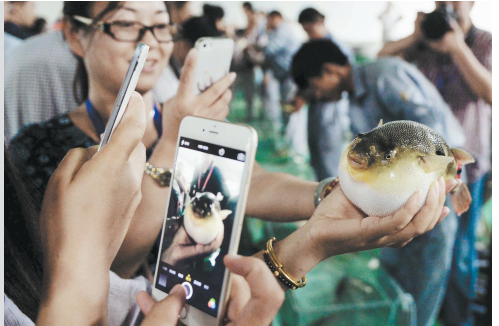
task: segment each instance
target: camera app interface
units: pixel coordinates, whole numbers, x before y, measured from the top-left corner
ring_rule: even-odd
[[[156,288],[168,293],[177,284],[182,284],[187,291],[187,303],[217,318],[225,267],[222,258],[227,254],[233,227],[233,221],[239,197],[244,168],[246,152],[182,137],[180,141],[175,168],[175,175],[172,179],[170,201],[167,210],[167,220],[161,249]]]

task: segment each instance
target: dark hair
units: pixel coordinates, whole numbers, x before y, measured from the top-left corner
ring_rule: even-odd
[[[309,80],[314,77],[320,76],[322,68],[324,63],[331,63],[343,66],[348,65],[348,59],[339,48],[336,44],[329,40],[312,40],[302,45],[302,46],[293,57],[291,68],[292,77],[300,89],[306,89],[309,85]]]
[[[214,26],[218,20],[223,19],[225,13],[224,12],[223,8],[219,6],[210,5],[208,4],[204,4],[203,7],[203,16],[205,16]]]
[[[299,15],[298,21],[300,24],[311,23],[315,23],[325,18],[325,16],[320,13],[320,12],[313,8],[305,8]]]
[[[278,11],[274,11],[276,10],[272,11],[267,15],[274,18],[275,17],[283,18],[282,17],[282,16],[280,12]]]
[[[255,12],[254,11],[252,4],[249,2],[244,2],[242,6],[247,10],[251,12]]]
[[[4,143],[4,177],[5,181],[4,190],[4,292],[23,313],[33,321],[36,321],[40,302],[43,274],[43,264],[39,225],[39,217],[31,196],[27,189],[19,174]]]
[[[89,31],[92,27],[84,24],[73,19],[72,16],[75,15],[92,18],[91,10],[95,2],[91,1],[64,1],[63,14],[71,23],[74,30],[82,29]],[[73,83],[73,90],[76,102],[80,104],[84,102],[88,96],[88,75],[82,58],[76,56],[78,62],[74,80]],[[107,14],[118,9],[122,6],[122,2],[116,2],[110,1],[105,9],[100,14],[93,18],[93,23],[98,21]]]
[[[185,39],[189,41],[194,45],[197,40],[202,37],[215,37],[222,36],[222,33],[216,29],[216,28],[206,17],[203,16],[199,17],[195,17],[191,18],[182,24],[182,39]]]

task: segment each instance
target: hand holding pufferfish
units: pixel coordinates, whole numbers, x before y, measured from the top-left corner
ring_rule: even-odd
[[[382,125],[382,120],[377,128],[356,137],[342,155],[339,166],[339,177],[341,189],[349,200],[367,214],[374,216],[386,216],[392,214],[403,206],[415,191],[422,190],[424,194],[419,206],[425,203],[426,195],[431,184],[441,176],[447,180],[459,177],[463,165],[474,162],[473,156],[463,150],[449,147],[443,138],[432,129],[422,124],[411,121],[396,121]],[[451,194],[451,200],[456,213],[460,215],[468,210],[471,200],[471,196],[465,184],[463,184]]]

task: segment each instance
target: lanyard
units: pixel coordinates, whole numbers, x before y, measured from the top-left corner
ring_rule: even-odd
[[[90,99],[86,99],[86,106],[87,112],[94,127],[98,135],[101,135],[105,130],[105,126],[102,120],[98,114]],[[161,137],[162,133],[162,117],[156,105],[154,105],[154,125],[159,137]]]
[[[207,184],[209,179],[210,179],[212,173],[214,169],[214,162],[212,162],[211,167],[209,173],[206,178],[202,189],[201,190],[202,193],[206,187]],[[201,175],[202,173],[200,170],[198,177],[198,190],[200,187],[201,179]]]

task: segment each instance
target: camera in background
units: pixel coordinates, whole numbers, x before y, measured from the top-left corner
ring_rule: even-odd
[[[421,24],[421,29],[425,38],[433,40],[439,39],[449,31],[451,30],[450,21],[452,19],[459,21],[459,17],[450,4],[445,6],[440,6],[434,11],[428,14],[426,14]]]

